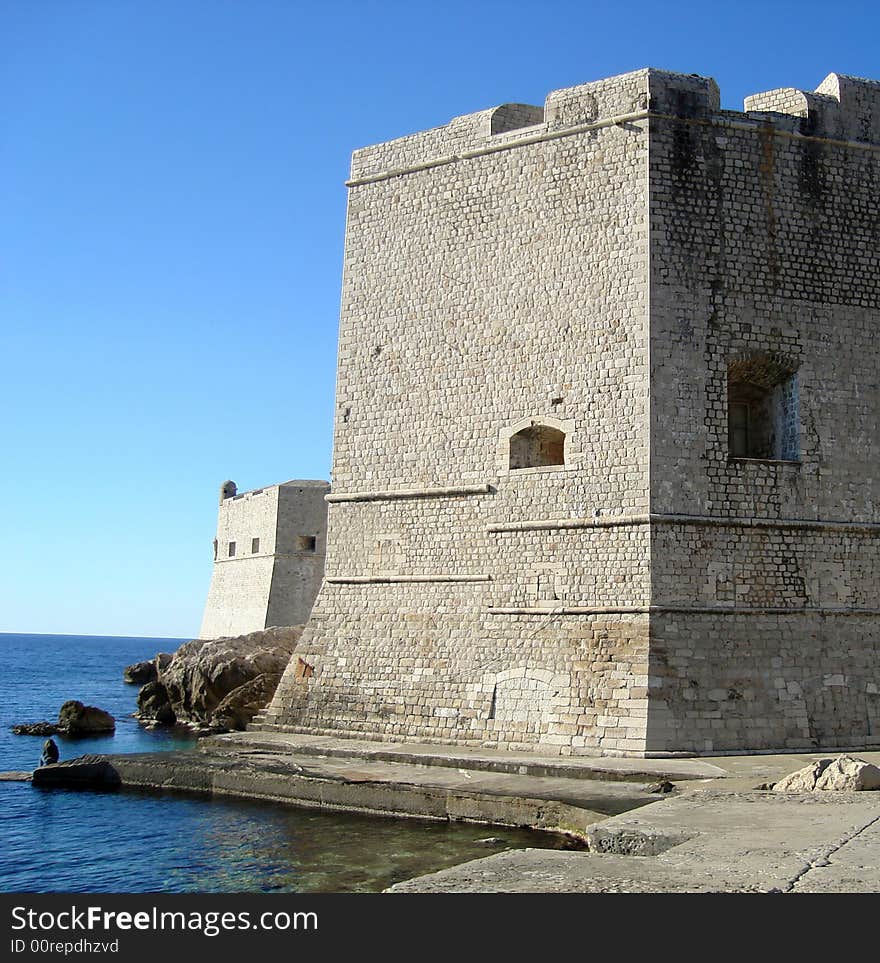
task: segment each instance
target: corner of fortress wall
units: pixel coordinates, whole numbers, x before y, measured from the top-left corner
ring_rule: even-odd
[[[323,575],[326,550],[327,481],[295,480],[239,494],[234,483],[226,482],[221,488],[212,577],[199,637],[205,639],[239,635],[274,626],[300,625],[307,621]]]
[[[444,126],[357,151],[352,157],[337,391],[338,403],[326,575],[306,629],[261,724],[299,730],[584,754],[629,754],[823,748],[880,741],[878,629],[878,396],[874,393],[880,247],[876,211],[880,83],[832,74],[813,92],[784,89],[747,97],[744,112],[721,110],[718,87],[712,79],[649,69],[550,93],[541,107],[513,103],[455,118]],[[783,405],[793,452],[776,458],[732,458],[728,415],[731,378],[762,367],[793,380]]]

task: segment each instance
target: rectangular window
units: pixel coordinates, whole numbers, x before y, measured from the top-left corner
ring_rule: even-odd
[[[302,552],[316,552],[316,536],[297,536],[295,540],[296,550]]]
[[[252,538],[252,545],[251,550],[252,554],[258,553],[260,549],[260,541],[259,537],[255,538]]]
[[[728,451],[731,458],[744,458],[762,460],[800,461],[799,427],[800,422],[798,378],[794,360],[765,352],[755,352],[731,361],[728,366]]]
[[[236,542],[232,541],[228,543],[228,557],[235,557],[236,553]]]

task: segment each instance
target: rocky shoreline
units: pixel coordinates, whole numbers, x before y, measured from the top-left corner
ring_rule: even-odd
[[[147,728],[184,725],[200,734],[244,730],[255,714],[270,701],[303,630],[303,626],[271,628],[236,637],[190,641],[179,647],[173,654],[159,652],[153,660],[126,667],[122,676],[127,682],[142,683],[136,716]]]
[[[200,736],[244,730],[255,714],[269,703],[303,630],[301,626],[274,627],[241,636],[185,642],[174,653],[160,652],[152,659],[125,666],[122,675],[126,683],[140,686],[135,717],[146,729],[184,727]],[[69,700],[62,705],[56,723],[46,720],[17,724],[10,727],[15,735],[47,736],[60,735],[72,737],[114,733],[116,725],[114,717],[96,706],[88,706],[77,700]]]

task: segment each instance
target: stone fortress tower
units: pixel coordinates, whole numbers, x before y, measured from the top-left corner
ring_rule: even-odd
[[[326,546],[326,505],[324,498],[330,488],[325,481],[293,480],[282,484],[239,494],[234,482],[228,481],[221,486],[212,578],[200,633],[202,640],[240,635],[273,626],[299,625],[306,622],[322,579]]]
[[[511,104],[456,118],[441,127],[354,152],[350,178],[326,576],[294,657],[259,727],[586,754],[655,754],[880,746],[880,463],[878,357],[880,310],[880,83],[831,74],[814,93],[787,88],[749,97],[744,112],[721,110],[714,80],[648,69],[549,94],[543,107]]]

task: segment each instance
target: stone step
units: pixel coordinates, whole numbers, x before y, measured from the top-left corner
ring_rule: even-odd
[[[375,742],[364,740],[286,731],[275,725],[259,722],[251,724],[246,732],[230,733],[205,739],[201,744],[205,749],[232,750],[246,749],[295,754],[301,756],[345,758],[423,766],[436,766],[464,770],[573,779],[638,782],[714,779],[726,777],[728,771],[699,759],[650,759],[627,757],[576,757],[546,756],[536,753],[433,744]]]

